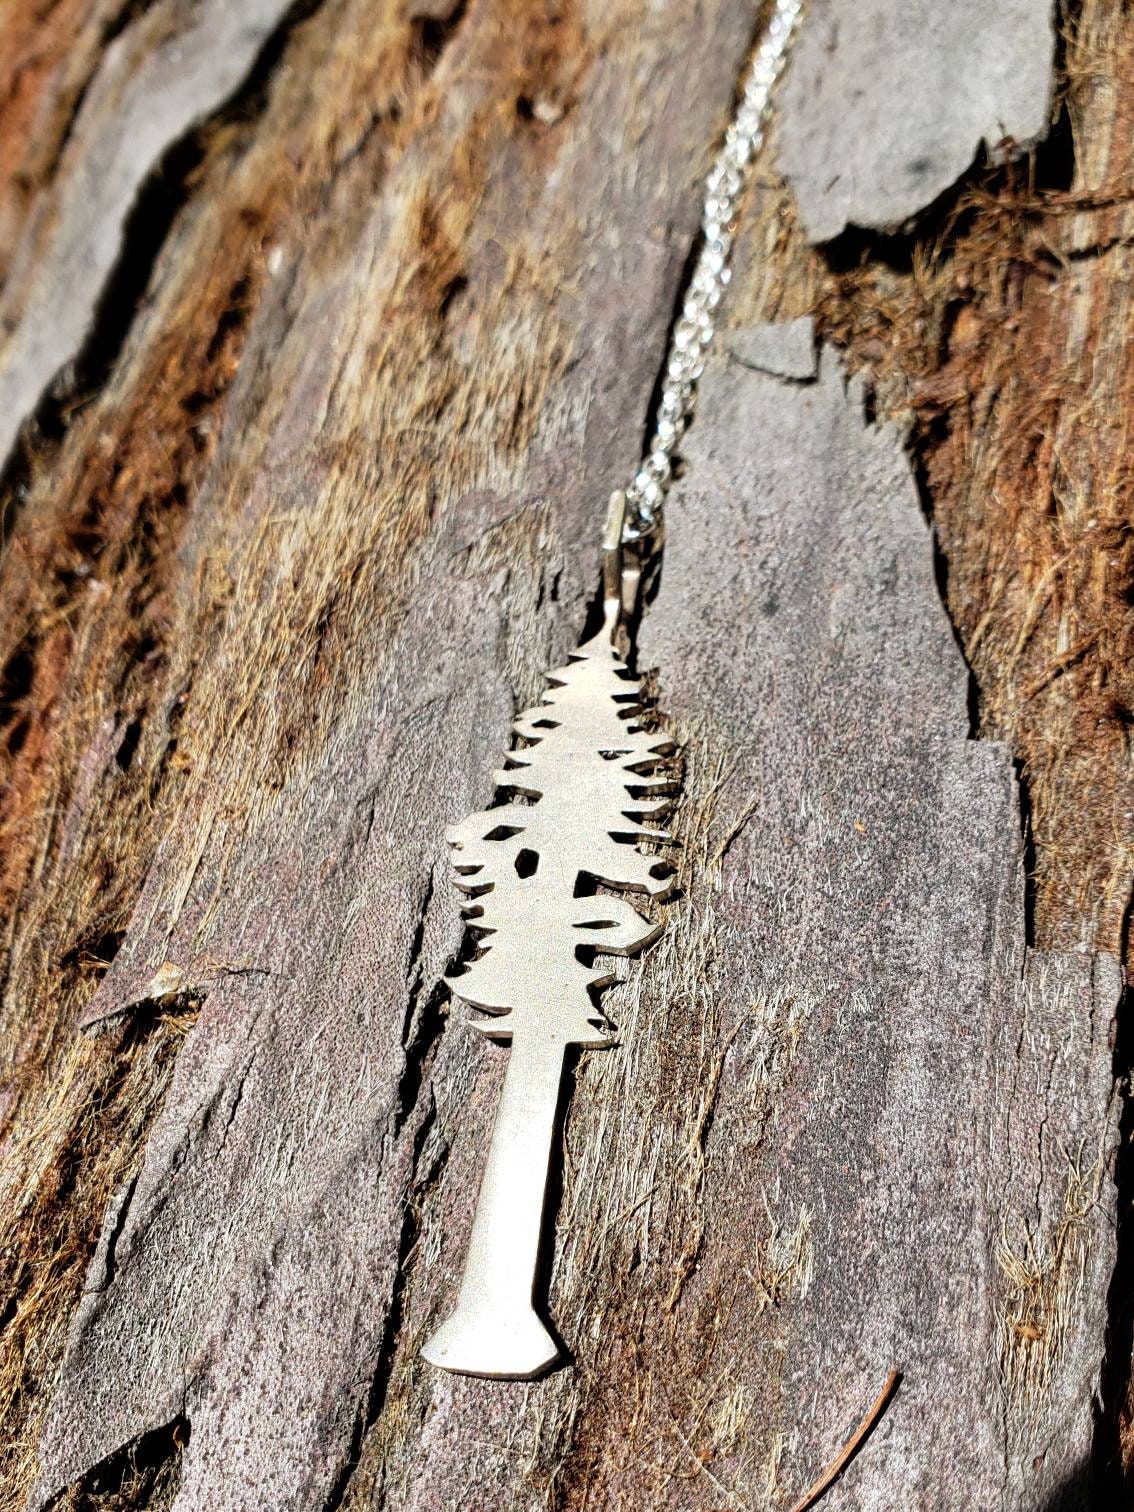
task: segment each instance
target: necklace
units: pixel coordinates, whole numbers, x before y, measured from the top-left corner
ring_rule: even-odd
[[[642,568],[656,549],[675,450],[692,414],[695,392],[727,282],[736,208],[748,167],[762,141],[773,88],[781,72],[803,0],[778,0],[705,187],[700,251],[670,345],[655,429],[645,460],[628,487],[611,497],[603,540],[604,625],[549,680],[542,702],[521,714],[512,727],[518,741],[494,777],[499,804],[463,820],[446,833],[476,957],[450,975],[455,997],[483,1013],[470,1027],[512,1044],[455,1310],[422,1349],[427,1361],[453,1371],[496,1378],[533,1378],[559,1358],[559,1347],[532,1306],[545,1198],[566,1051],[571,1047],[608,1047],[615,1038],[598,1005],[598,994],[617,978],[594,957],[639,952],[661,929],[609,889],[662,899],[671,891],[671,867],[658,852],[672,837],[657,825],[674,802],[673,742],[642,722],[641,690],[618,648],[619,627],[636,606]]]

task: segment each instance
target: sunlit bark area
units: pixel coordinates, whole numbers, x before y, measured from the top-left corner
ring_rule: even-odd
[[[901,1383],[826,1506],[1038,1509],[1121,1504],[1132,1340],[1125,961],[1133,857],[1130,468],[1134,21],[1119,2],[811,0],[737,229],[735,267],[630,657],[683,749],[677,891],[645,908],[665,932],[607,1004],[619,1042],[568,1062],[537,1303],[567,1362],[530,1385],[440,1374],[419,1353],[453,1302],[508,1051],[468,1032],[445,979],[463,944],[443,830],[486,804],[512,721],[594,621],[605,499],[638,465],[698,234],[701,183],[762,17],[751,4],[444,0],[60,0],[0,8],[0,921],[5,945],[0,1061],[0,1509],[787,1508],[817,1480],[895,1369]]]

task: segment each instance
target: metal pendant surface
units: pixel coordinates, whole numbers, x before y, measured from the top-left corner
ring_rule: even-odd
[[[661,929],[624,901],[595,886],[663,896],[672,888],[669,864],[636,848],[640,839],[669,840],[665,831],[649,826],[670,804],[669,737],[640,725],[640,687],[613,644],[618,605],[609,602],[605,629],[574,652],[568,665],[551,673],[543,703],[521,714],[513,729],[525,744],[509,752],[495,783],[510,800],[463,820],[448,831],[458,886],[469,896],[464,911],[484,953],[451,980],[455,996],[487,1015],[472,1025],[488,1036],[512,1043],[456,1308],[423,1348],[425,1359],[448,1370],[491,1377],[530,1378],[557,1359],[559,1348],[533,1307],[533,1292],[556,1113],[567,1046],[605,1047],[615,1042],[596,995],[616,977],[593,963],[593,953],[630,955],[652,941]]]

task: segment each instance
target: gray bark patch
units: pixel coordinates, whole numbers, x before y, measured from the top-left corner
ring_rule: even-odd
[[[1122,980],[1114,959],[1025,950],[1020,835],[1014,778],[1006,749],[965,739],[964,671],[934,585],[930,542],[897,432],[865,425],[859,392],[826,353],[818,384],[802,388],[718,359],[705,373],[697,423],[686,442],[688,476],[670,506],[663,588],[643,632],[640,656],[662,669],[667,716],[723,750],[719,831],[729,838],[713,907],[719,1042],[733,1046],[722,1073],[703,1193],[703,1244],[688,1289],[695,1308],[748,1252],[778,1308],[737,1307],[726,1342],[764,1390],[794,1462],[784,1479],[794,1495],[832,1454],[895,1366],[904,1384],[845,1485],[853,1506],[1001,1507],[1031,1512],[1071,1486],[1089,1459],[1113,1253],[1115,1116],[1108,1038]]]
[[[813,0],[802,21],[782,96],[778,165],[793,186],[806,232],[815,243],[832,239],[849,225],[892,232],[945,191],[968,167],[983,141],[993,150],[1008,138],[1017,150],[1034,144],[1047,130],[1052,88],[1054,37],[1051,0],[953,0],[948,5],[929,0],[856,0]]]
[[[811,381],[818,374],[818,356],[815,339],[815,323],[812,317],[806,316],[774,326],[764,325],[726,334],[725,340],[727,351],[739,364],[772,376],[801,381]]]

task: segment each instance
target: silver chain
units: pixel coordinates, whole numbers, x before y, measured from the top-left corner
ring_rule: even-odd
[[[763,141],[772,92],[783,68],[791,38],[803,6],[803,0],[777,0],[767,31],[760,44],[742,88],[739,104],[706,183],[701,227],[703,239],[680,317],[674,329],[661,392],[656,428],[645,459],[625,493],[626,509],[622,541],[636,541],[658,529],[662,506],[673,476],[673,456],[693,411],[696,385],[715,331],[717,311],[730,278],[729,259],[735,232],[735,208],[750,164]]]

